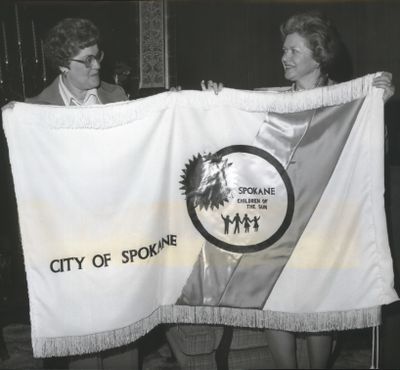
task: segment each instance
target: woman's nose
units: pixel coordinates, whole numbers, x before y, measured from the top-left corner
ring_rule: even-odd
[[[284,62],[288,61],[289,57],[287,52],[283,52],[282,57],[283,58],[281,58],[283,62]]]
[[[100,69],[101,67],[101,63],[96,59],[94,59],[92,63],[92,69]]]

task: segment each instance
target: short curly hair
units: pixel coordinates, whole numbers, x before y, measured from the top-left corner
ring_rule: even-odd
[[[281,25],[280,29],[283,41],[288,34],[297,33],[306,39],[309,47],[313,54],[313,58],[318,62],[322,73],[329,74],[330,70],[339,54],[343,45],[341,38],[336,28],[327,17],[318,12],[308,12],[294,15]]]
[[[79,18],[65,18],[55,25],[49,32],[45,41],[44,48],[44,52],[51,65],[56,69],[61,66],[68,67],[70,60],[79,53],[82,49],[99,43],[100,36],[99,31],[93,22],[87,19]]]

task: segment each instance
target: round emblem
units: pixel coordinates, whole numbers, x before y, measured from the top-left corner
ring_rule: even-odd
[[[290,179],[285,170],[278,160],[269,153],[257,147],[244,145],[233,145],[222,149],[213,154],[199,154],[195,156],[187,163],[183,172],[181,184],[186,196],[187,210],[193,224],[203,237],[215,246],[231,252],[244,253],[256,252],[267,248],[280,239],[289,226],[292,219],[294,208],[294,194]]]

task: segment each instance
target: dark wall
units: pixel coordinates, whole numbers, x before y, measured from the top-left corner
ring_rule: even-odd
[[[285,84],[280,61],[282,43],[278,26],[292,14],[309,10],[319,10],[331,18],[341,33],[352,59],[354,68],[354,77],[382,70],[393,71],[396,86],[400,84],[400,48],[395,46],[400,35],[400,2],[384,0],[368,1],[346,1],[340,0],[332,1],[267,1],[182,1],[170,0],[171,21],[175,22],[176,58],[176,64],[178,83],[188,88],[196,87],[202,78],[222,81],[233,87],[250,89],[261,86],[279,86]]]
[[[139,34],[138,1],[52,1],[8,1],[0,3],[0,20],[5,25],[6,37],[10,62],[7,67],[4,63],[4,36],[1,29],[0,46],[1,65],[5,82],[6,89],[12,90],[11,96],[17,100],[23,100],[25,96],[32,96],[38,94],[59,73],[46,63],[44,69],[41,43],[50,28],[63,18],[70,17],[78,17],[91,19],[99,28],[101,33],[101,40],[100,47],[105,51],[105,57],[102,64],[102,79],[113,83],[113,73],[117,62],[124,62],[132,69],[131,80],[128,88],[132,96],[137,95],[139,72]],[[23,67],[24,77],[24,89],[22,88],[21,73]],[[17,23],[19,24],[20,37],[18,40]],[[47,77],[44,81],[44,70]],[[20,49],[17,45],[20,40]],[[33,27],[35,32],[33,36]]]
[[[187,89],[198,89],[200,81],[210,79],[223,82],[226,86],[243,89],[289,85],[284,79],[280,60],[282,43],[279,28],[280,24],[295,13],[312,10],[318,10],[326,14],[336,25],[347,48],[350,60],[344,62],[337,74],[337,80],[342,81],[380,71],[388,71],[393,73],[393,82],[397,89],[395,96],[386,104],[386,122],[389,133],[389,163],[400,165],[400,49],[398,41],[400,37],[400,1],[382,0],[350,0],[300,1],[276,0],[252,1],[248,0],[236,1],[186,1],[170,0],[169,5],[172,34],[176,57],[174,65],[177,83]]]
[[[400,87],[400,48],[396,47],[400,33],[400,0],[316,0],[312,1],[286,0],[231,0],[227,1],[193,0],[168,0],[172,83],[181,85],[185,88],[199,88],[200,79],[211,79],[222,81],[228,86],[249,89],[264,86],[280,86],[287,83],[283,80],[280,59],[282,45],[278,26],[293,13],[316,9],[325,13],[334,21],[342,35],[351,57],[353,69],[347,68],[347,78],[352,71],[355,77],[380,70],[393,71],[395,85]],[[35,23],[38,44],[49,28],[64,17],[84,17],[92,19],[101,29],[103,38],[102,46],[106,53],[103,65],[103,78],[111,82],[113,69],[117,61],[124,61],[133,69],[132,78],[133,90],[138,89],[139,67],[139,34],[138,1],[3,1],[0,5],[0,19],[6,26],[11,59],[11,81],[18,93],[20,69],[17,50],[14,7],[18,7],[22,38],[23,66],[29,77],[26,81],[26,96],[36,94],[42,87],[41,74],[35,70],[42,68],[40,59],[38,67],[33,61],[32,19]],[[0,36],[0,58],[3,53],[2,40]],[[140,95],[134,90],[132,97]],[[396,94],[400,98],[400,88]],[[55,75],[50,73],[48,80]]]
[[[400,36],[400,1],[380,0],[332,0],[309,1],[267,0],[217,1],[169,0],[169,34],[171,69],[173,77],[172,84],[181,86],[186,89],[199,89],[201,80],[213,79],[233,88],[250,89],[264,86],[281,86],[287,84],[282,75],[279,25],[293,13],[315,9],[323,11],[335,22],[342,35],[352,60],[352,68],[344,70],[355,77],[382,70],[391,71],[397,93],[386,105],[386,121],[389,133],[389,162],[400,166],[400,49],[398,40]],[[25,95],[30,96],[38,93],[56,75],[47,68],[47,80],[43,81],[43,64],[39,45],[39,62],[34,61],[32,19],[35,23],[38,44],[51,26],[64,17],[84,17],[92,19],[101,29],[103,38],[102,47],[106,52],[102,70],[104,80],[111,81],[115,62],[125,61],[132,69],[129,91],[133,98],[148,94],[138,91],[139,67],[139,42],[138,1],[10,1],[0,0],[0,20],[7,32],[9,64],[4,63],[4,44],[3,33],[0,39],[0,102],[4,104],[5,98],[23,101],[21,67],[25,73]],[[18,250],[18,262],[22,258],[19,249],[15,202],[5,140],[1,131],[0,141],[0,252],[5,249]],[[18,48],[16,25],[16,6],[18,10],[21,38],[22,60]],[[22,269],[19,262],[14,270]]]
[[[102,78],[112,82],[112,72],[117,61],[124,61],[136,69],[139,51],[138,7],[137,2],[117,1],[88,1],[62,2],[58,1],[36,2],[29,1],[25,2],[20,2],[20,8],[25,20],[25,24],[29,24],[29,19],[33,19],[38,29],[38,34],[43,39],[48,30],[63,18],[70,17],[79,17],[91,19],[99,28],[101,33],[101,37],[100,48],[105,51],[105,56],[102,66]]]

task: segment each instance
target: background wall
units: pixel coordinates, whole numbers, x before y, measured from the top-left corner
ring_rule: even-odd
[[[381,70],[393,71],[397,86],[400,81],[400,48],[395,46],[400,35],[400,1],[381,0],[377,1],[328,1],[272,1],[177,1],[171,0],[170,7],[171,21],[175,22],[176,28],[177,82],[192,87],[196,87],[200,78],[223,80],[229,86],[240,88],[253,88],[259,86],[284,85],[280,60],[282,44],[278,26],[294,13],[317,9],[330,17],[337,26],[349,50],[354,66],[354,77]]]
[[[198,89],[201,79],[220,81],[232,88],[249,89],[268,86],[283,86],[289,84],[284,80],[280,61],[282,44],[279,28],[280,24],[293,14],[310,10],[319,10],[326,14],[336,25],[347,47],[350,60],[343,65],[337,76],[337,80],[346,80],[379,71],[389,71],[393,73],[393,82],[397,89],[395,95],[386,105],[386,122],[389,133],[389,151],[388,158],[390,163],[400,165],[400,49],[398,41],[400,37],[400,1],[390,0],[335,0],[301,1],[287,0],[197,1],[169,0],[171,42],[174,46],[174,64],[175,82],[187,89]]]
[[[1,31],[0,46],[1,66],[3,71],[4,81],[3,85],[8,94],[12,93],[17,100],[22,100],[24,96],[33,96],[39,93],[59,73],[48,65],[42,52],[42,43],[49,29],[62,19],[68,17],[79,17],[91,19],[101,30],[101,48],[105,51],[105,56],[102,66],[103,79],[113,83],[112,73],[117,62],[123,62],[129,65],[133,70],[132,77],[138,79],[139,37],[138,14],[138,1],[46,1],[13,1],[3,2],[0,6],[1,23],[5,26]],[[137,89],[138,81],[134,79],[129,89]],[[8,66],[4,61],[6,49],[9,60]],[[22,69],[24,73],[24,87],[21,80]]]
[[[384,69],[393,72],[395,85],[400,86],[400,49],[397,44],[400,33],[400,0],[252,0],[166,0],[167,6],[172,84],[179,84],[186,88],[199,88],[200,79],[212,79],[224,82],[229,87],[249,89],[262,86],[274,86],[286,84],[283,78],[280,60],[282,43],[278,26],[294,13],[310,10],[320,10],[331,18],[341,33],[352,61],[353,69],[348,69],[345,77],[358,76]],[[22,96],[20,76],[21,69],[19,57],[17,23],[19,27],[23,67],[26,74],[26,95],[30,96],[42,88],[43,61],[40,44],[50,27],[66,16],[91,18],[102,31],[102,47],[105,52],[103,67],[103,79],[112,80],[112,72],[116,62],[123,61],[132,68],[132,77],[136,82],[139,77],[139,22],[138,1],[33,1],[2,1],[0,5],[0,20],[6,34],[0,28],[0,65],[4,83],[12,85],[17,96]],[[56,75],[47,67],[47,83]],[[7,49],[9,64],[4,65],[5,49]],[[395,95],[400,98],[400,87]],[[35,48],[38,59],[35,63]]]
[[[373,72],[385,70],[393,73],[393,81],[397,89],[396,94],[385,106],[389,138],[389,152],[387,157],[390,164],[400,165],[400,45],[400,0],[322,0],[318,1],[270,0],[232,0],[228,1],[188,0],[167,0],[170,75],[171,85],[180,85],[185,89],[199,89],[201,80],[213,79],[233,88],[248,89],[265,86],[280,86],[288,84],[283,78],[280,59],[282,42],[280,38],[279,25],[292,14],[313,9],[322,11],[332,19],[341,33],[348,50],[352,63],[341,71],[341,79],[360,76]],[[162,89],[139,89],[139,22],[138,1],[10,1],[1,0],[0,5],[0,103],[3,104],[10,100],[23,100],[25,96],[35,95],[54,78],[55,74],[45,63],[42,56],[41,41],[49,29],[63,17],[84,17],[92,19],[102,31],[105,58],[102,67],[102,79],[112,81],[116,63],[122,61],[132,70],[126,87],[132,99],[162,91]],[[14,262],[12,281],[14,289],[11,293],[20,297],[25,288],[22,257],[19,247],[15,201],[4,135],[1,130],[0,142],[0,257],[12,254]],[[0,298],[5,295],[1,292],[1,274],[0,270]],[[22,82],[22,69],[25,73]]]

